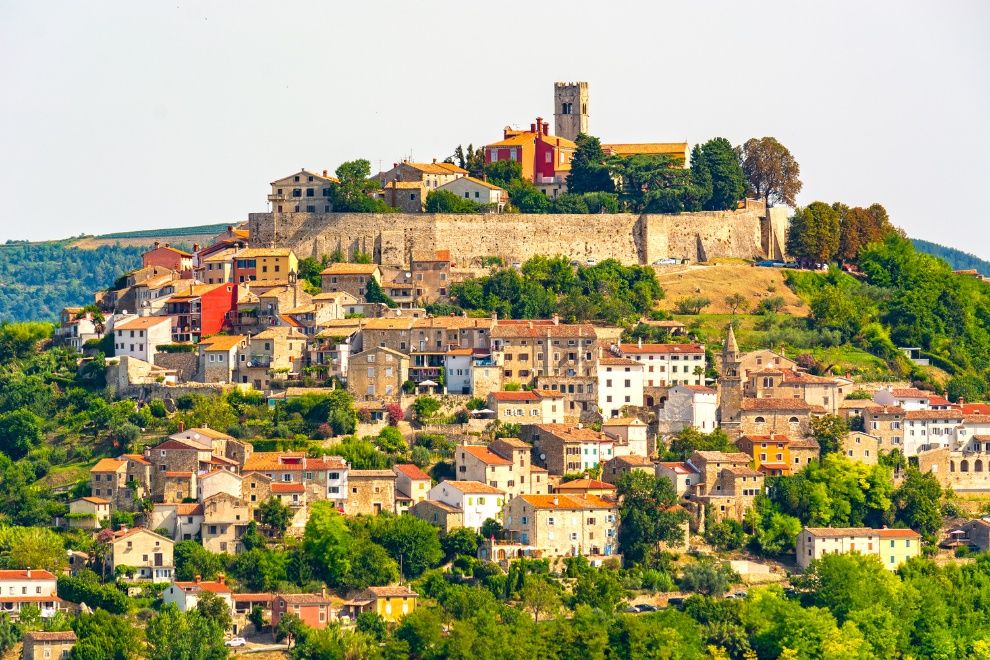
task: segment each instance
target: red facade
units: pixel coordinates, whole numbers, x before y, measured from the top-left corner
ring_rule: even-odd
[[[175,249],[167,244],[161,246],[156,242],[155,247],[142,255],[143,267],[156,266],[167,268],[171,270],[179,272],[191,270],[192,266],[192,255],[188,253]]]

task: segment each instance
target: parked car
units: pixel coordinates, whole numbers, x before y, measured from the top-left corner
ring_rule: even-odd
[[[587,259],[586,264],[587,266],[592,267],[590,266],[595,266],[597,262],[595,259]]]
[[[635,614],[639,613],[640,609],[636,606],[631,605],[626,607],[623,610],[624,613]]]
[[[664,259],[659,259],[654,262],[654,265],[660,266],[661,265],[675,265],[679,263],[678,259],[668,258],[662,258]]]
[[[651,604],[645,603],[637,606],[636,605],[638,612],[643,613],[654,612],[658,611],[658,608]]]
[[[235,637],[226,641],[225,644],[226,647],[242,647],[246,645],[246,640],[242,637]]]

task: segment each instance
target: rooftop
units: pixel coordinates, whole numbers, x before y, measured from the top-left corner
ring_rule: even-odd
[[[347,263],[340,262],[332,264],[321,272],[320,275],[371,275],[379,270],[379,266],[375,264],[369,264]]]
[[[803,532],[808,533],[820,538],[831,538],[872,536],[876,536],[880,538],[904,538],[919,539],[921,534],[909,529],[901,529],[883,528],[879,529],[871,528],[817,528],[805,527]]]
[[[394,470],[399,472],[409,478],[415,480],[421,480],[430,481],[432,478],[416,465],[411,463],[409,464],[397,464],[393,466]]]
[[[572,490],[616,490],[616,486],[600,480],[587,478],[582,478],[559,484],[556,488],[557,491]]]
[[[703,354],[705,349],[703,345],[694,343],[687,344],[633,343],[619,343],[618,348],[621,353],[642,354],[694,354],[699,353]]]
[[[478,481],[448,481],[443,482],[443,485],[453,488],[467,494],[483,494],[504,495],[506,491]]]
[[[558,494],[556,495],[520,495],[519,497],[535,509],[544,510],[574,510],[607,509],[615,508],[616,504],[596,495],[578,495]]]
[[[171,317],[167,316],[148,316],[144,317],[138,317],[114,326],[114,330],[138,330],[148,329],[164,323],[171,324]]]

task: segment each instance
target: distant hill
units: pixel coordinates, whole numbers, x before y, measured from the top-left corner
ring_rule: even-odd
[[[92,249],[102,246],[118,245],[123,246],[148,246],[157,241],[174,245],[184,244],[190,246],[197,243],[205,243],[207,239],[215,236],[225,231],[231,224],[235,225],[239,223],[222,223],[187,227],[183,227],[120,232],[94,236],[82,236],[73,240],[71,246],[86,249]]]
[[[990,277],[990,263],[972,254],[950,247],[919,239],[910,239],[918,251],[933,255],[943,259],[955,270],[966,270],[975,269],[985,277]]]

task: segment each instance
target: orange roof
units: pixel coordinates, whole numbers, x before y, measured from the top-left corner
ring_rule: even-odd
[[[271,486],[271,491],[275,493],[297,493],[304,492],[305,488],[303,484],[298,482],[292,482],[288,483],[273,483]]]
[[[203,340],[198,344],[208,351],[228,351],[238,346],[241,342],[246,340],[246,337],[242,335],[217,335]]]
[[[478,481],[448,481],[443,482],[448,486],[467,494],[505,494],[503,490]]]
[[[108,458],[104,458],[91,468],[90,472],[97,472],[101,473],[106,472],[116,472],[122,467],[126,466],[126,462],[118,459]]]
[[[334,263],[322,271],[320,275],[371,275],[380,268],[375,264],[341,263]]]
[[[568,510],[607,509],[615,508],[615,504],[595,495],[562,495],[519,495],[523,500],[535,509],[564,509]]]
[[[612,426],[643,426],[647,425],[636,417],[614,417],[603,421],[602,424],[603,427]]]
[[[0,581],[13,580],[53,580],[57,577],[46,570],[40,569],[16,569],[12,570],[0,570]]]
[[[508,339],[521,338],[542,338],[548,336],[552,338],[581,338],[596,339],[595,327],[588,324],[556,324],[552,322],[527,321],[512,323],[499,320],[491,332],[491,337]]]
[[[176,253],[181,256],[186,257],[192,257],[193,255],[187,252],[180,250],[169,245],[160,245],[143,254],[148,254],[155,251],[159,250],[163,250],[170,251]]]
[[[557,486],[557,491],[566,490],[616,490],[616,486],[600,480],[584,478],[562,483]]]
[[[612,356],[604,356],[598,359],[599,364],[609,366],[634,366],[642,368],[644,363],[632,359]]]
[[[414,464],[397,464],[392,467],[393,469],[401,473],[407,477],[414,480],[423,480],[430,481],[431,477]]]
[[[588,427],[580,427],[568,424],[538,424],[534,426],[541,431],[546,432],[563,441],[613,443],[614,439],[600,432]]]
[[[105,499],[100,497],[89,496],[85,496],[78,499],[94,504],[99,505],[106,505],[110,504],[110,500]]]
[[[894,397],[917,398],[921,398],[928,399],[933,393],[914,388],[892,388],[891,393]]]
[[[956,420],[964,418],[964,414],[958,410],[916,410],[905,412],[905,419],[910,420],[938,420],[942,419],[949,420]]]
[[[512,461],[505,459],[491,451],[488,447],[475,445],[470,445],[459,448],[466,453],[487,464],[494,465],[512,465]]]
[[[818,537],[874,536],[882,538],[921,538],[919,533],[909,529],[898,529],[884,528],[880,529],[868,528],[815,528],[807,527],[803,531]]]
[[[185,591],[194,591],[198,590],[216,593],[231,593],[230,588],[224,583],[217,581],[201,581],[183,582],[176,581],[174,584]]]
[[[203,505],[200,503],[180,503],[176,505],[176,515],[190,516],[203,515],[204,513]]]
[[[276,257],[286,257],[292,255],[293,251],[288,248],[249,248],[236,253],[237,258]]]
[[[495,401],[504,402],[535,402],[540,400],[540,396],[535,391],[523,390],[518,391],[499,391],[491,392],[490,395]]]
[[[178,478],[182,479],[191,478],[193,475],[193,473],[189,471],[166,471],[163,475],[167,478]]]
[[[468,174],[466,170],[452,163],[439,162],[425,163],[417,163],[405,161],[400,165],[406,165],[427,174],[439,174],[443,175],[460,174]]]
[[[685,159],[687,155],[688,142],[680,142],[678,143],[647,143],[635,144],[631,143],[603,144],[601,145],[604,152],[608,155],[628,156],[635,155],[665,155],[678,156]]]
[[[127,321],[121,324],[114,326],[114,330],[132,330],[147,329],[165,323],[171,323],[171,318],[167,316],[149,316],[145,317],[138,317]]]
[[[793,411],[803,411],[819,413],[826,413],[825,409],[821,406],[810,404],[801,399],[789,398],[747,398],[742,399],[741,405],[741,409],[745,411],[772,411],[776,410]]]
[[[123,454],[121,458],[125,458],[130,461],[145,465],[150,465],[150,463],[143,455],[139,454]]]

